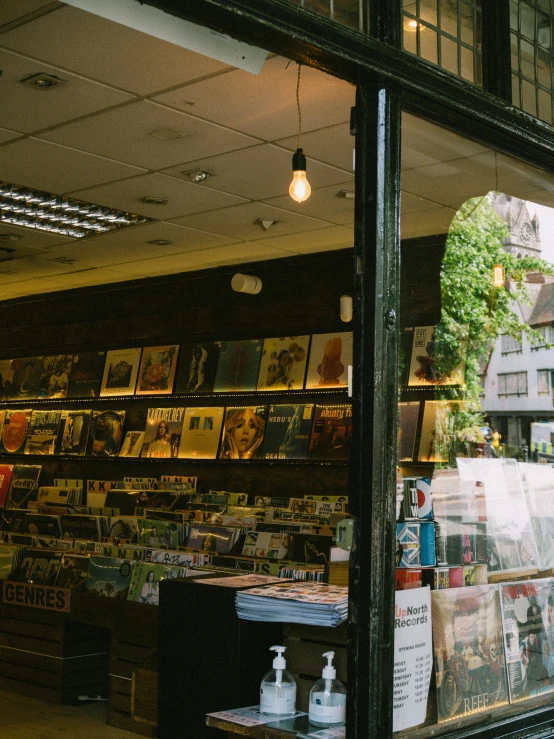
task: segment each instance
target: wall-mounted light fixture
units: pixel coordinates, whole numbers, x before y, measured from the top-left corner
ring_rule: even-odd
[[[347,323],[352,321],[353,315],[353,300],[351,296],[347,295],[342,295],[340,298],[340,317],[341,321]]]
[[[503,266],[499,264],[495,264],[492,269],[492,278],[493,276],[492,282],[495,287],[500,287],[504,284],[505,280],[505,271]]]
[[[253,275],[248,275],[240,273],[236,273],[231,280],[231,286],[234,291],[242,293],[253,294],[258,294],[262,288],[262,282],[260,278]]]

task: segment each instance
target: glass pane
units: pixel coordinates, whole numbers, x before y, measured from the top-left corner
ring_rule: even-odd
[[[406,19],[404,20],[403,35],[403,46],[405,50],[415,55],[417,52],[417,36],[416,31],[406,27],[409,21]],[[414,21],[414,23],[418,23]]]
[[[533,42],[535,41],[535,10],[524,2],[520,2],[520,31],[523,37]]]
[[[487,733],[488,724],[554,702],[554,413],[552,377],[554,370],[554,239],[554,175],[530,167],[424,121],[404,115],[402,147],[407,159],[403,173],[400,341],[401,345],[397,509],[395,660],[395,728],[402,739]],[[417,624],[412,648],[418,651],[411,666],[407,648],[400,652],[405,617],[415,614],[431,614],[431,635],[426,629],[427,617]],[[542,117],[551,116],[551,97],[545,90],[540,103]],[[540,203],[522,200],[522,193],[531,192]],[[535,86],[529,82],[529,95],[534,96]]]
[[[518,0],[510,0],[510,29],[517,31],[518,29],[518,20],[519,16],[518,9],[519,11],[518,4]]]
[[[437,33],[426,27],[421,27],[420,36],[420,53],[421,57],[435,64],[439,63],[438,62],[437,39]]]
[[[552,98],[550,93],[541,89],[538,91],[539,107],[538,117],[543,121],[548,123],[552,123]]]
[[[466,79],[472,82],[474,81],[474,55],[472,51],[462,46],[461,53],[461,76]]]
[[[334,20],[341,24],[355,29],[359,27],[360,13],[358,0],[334,0]]]
[[[521,82],[522,92],[522,106],[523,110],[532,115],[537,116],[536,99],[536,89],[534,85],[523,78]]]
[[[458,74],[458,45],[453,41],[441,35],[441,64],[443,68],[455,74]]]
[[[535,79],[535,65],[534,48],[532,44],[522,39],[520,50],[521,68],[520,70],[523,75],[531,79]]]
[[[547,89],[550,89],[552,84],[552,80],[550,68],[550,64],[545,64],[539,61],[537,64],[537,80],[539,85]]]
[[[512,98],[513,104],[519,107],[521,106],[520,97],[520,80],[516,75],[512,75]]]
[[[436,27],[437,25],[437,0],[421,0],[420,5],[420,19]]]
[[[474,23],[474,10],[473,6],[462,2],[461,29],[461,38],[463,42],[469,45],[473,45],[474,43],[475,32]]]
[[[441,13],[440,24],[441,30],[455,37],[458,37],[458,11],[457,2],[452,2],[448,0],[440,0],[440,7]]]

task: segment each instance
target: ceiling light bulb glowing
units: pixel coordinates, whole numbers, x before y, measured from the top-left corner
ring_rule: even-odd
[[[311,191],[311,187],[306,177],[306,159],[301,148],[298,148],[296,152],[293,156],[292,168],[293,172],[293,178],[289,188],[289,194],[292,199],[299,203],[306,201],[310,197]]]

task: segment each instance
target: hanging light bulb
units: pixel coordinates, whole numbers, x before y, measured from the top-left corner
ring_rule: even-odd
[[[301,115],[301,111],[299,97],[300,75],[301,66],[299,63],[298,68],[298,73],[296,95],[299,121],[297,150],[293,156],[292,161],[293,178],[289,188],[289,195],[296,202],[301,203],[305,201],[310,197],[311,191],[311,187],[306,177],[306,158],[300,145],[302,128]]]
[[[306,159],[302,149],[298,148],[296,152],[293,156],[292,164],[293,178],[289,188],[289,194],[292,199],[299,203],[303,202],[309,198],[311,193],[311,187],[306,177]]]

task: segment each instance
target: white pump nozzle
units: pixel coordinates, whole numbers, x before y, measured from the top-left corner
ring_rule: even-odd
[[[285,670],[286,666],[286,662],[282,654],[286,651],[286,647],[280,646],[272,646],[269,651],[275,651],[277,654],[273,661],[273,669]]]
[[[334,651],[328,651],[321,656],[327,658],[328,662],[326,666],[323,668],[322,675],[324,679],[336,679],[336,669],[333,665],[332,661],[334,657]]]

